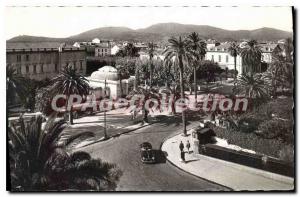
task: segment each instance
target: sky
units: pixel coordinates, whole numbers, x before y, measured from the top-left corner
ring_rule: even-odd
[[[156,23],[173,22],[185,24],[204,25],[208,25],[230,30],[251,30],[263,27],[269,27],[292,32],[292,12],[290,7],[206,7],[182,7],[178,6],[172,7],[74,7],[11,7],[7,6],[5,9],[5,35],[6,39],[21,35],[43,36],[50,37],[66,37],[78,34],[88,30],[100,27],[115,26],[119,26],[128,27],[133,29],[144,28]]]

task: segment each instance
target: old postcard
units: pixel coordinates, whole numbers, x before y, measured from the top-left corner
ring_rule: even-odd
[[[294,59],[293,7],[184,6],[9,6],[5,7],[7,126],[7,190],[15,192],[35,191],[219,191],[295,191],[294,126]]]

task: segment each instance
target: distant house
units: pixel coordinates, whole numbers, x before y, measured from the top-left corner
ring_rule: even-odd
[[[95,56],[97,57],[110,56],[111,54],[111,46],[109,42],[105,42],[107,43],[101,43],[96,45],[95,48]]]
[[[266,63],[268,64],[272,62],[272,53],[274,49],[275,49],[278,44],[272,44],[266,43],[268,44],[261,44],[259,45],[262,51],[262,62]]]
[[[206,53],[205,58],[206,60],[210,60],[218,63],[219,65],[222,69],[226,69],[226,68],[230,70],[234,69],[234,57],[229,54],[228,48],[230,47],[230,43],[221,43],[220,45],[213,47],[208,48]],[[238,54],[236,62],[236,68],[239,74],[243,73],[242,72],[242,59]]]
[[[94,38],[92,41],[92,43],[97,44],[99,44],[100,43],[100,39],[98,38]]]
[[[119,51],[121,48],[120,46],[116,45],[114,45],[111,49],[111,55],[116,55]]]
[[[74,47],[80,48],[81,47],[81,43],[80,42],[76,42],[73,44],[73,48]]]

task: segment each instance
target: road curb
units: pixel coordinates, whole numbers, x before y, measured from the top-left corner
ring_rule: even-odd
[[[223,185],[216,182],[214,182],[212,181],[199,176],[192,173],[183,169],[176,165],[166,157],[166,162],[167,160],[169,164],[170,163],[173,166],[182,171],[190,175],[200,179],[204,180],[213,184],[215,184],[228,189],[230,191],[234,191],[233,189]],[[164,138],[162,143],[160,145],[160,149],[162,152],[162,146],[165,142],[166,141],[175,136],[180,134],[182,132],[180,131],[176,131],[175,133],[168,136],[169,137]],[[196,127],[189,128],[192,129],[197,127],[199,126],[194,126]]]
[[[172,160],[171,160],[167,157],[166,156],[166,160],[171,164],[181,170],[187,173],[197,177],[208,181],[224,187],[229,189],[233,191],[235,191],[236,190],[230,187],[232,186],[226,184],[223,182],[222,184],[217,182],[214,182],[218,180],[213,180],[207,179],[196,174],[190,172],[185,169],[181,165],[175,164],[177,163]],[[249,171],[254,169],[250,168],[252,169],[245,168],[247,169],[242,169],[248,172],[253,173],[263,177],[281,182],[285,184],[292,184],[291,181],[294,183],[295,183],[294,179],[292,180],[288,177],[271,173],[269,173],[275,176],[266,176],[259,173],[255,171],[255,173],[253,171]],[[162,148],[165,143],[172,138],[179,135],[181,133],[179,132],[174,133],[176,134],[172,134],[164,139],[160,146],[160,148],[163,152]],[[230,163],[230,166],[233,168],[231,165],[239,165],[237,164],[223,161],[213,157],[209,157],[204,155],[202,156],[206,157],[211,160],[219,160],[217,161],[225,164],[228,165],[227,163]],[[295,188],[295,184],[293,188],[294,189],[282,190],[286,192],[293,191]],[[283,178],[279,180],[277,179],[275,179],[273,178],[278,176]],[[237,190],[240,191],[246,191],[246,189],[244,190]],[[277,190],[269,190],[272,191],[279,191]],[[196,127],[192,127],[191,129],[192,129]],[[288,181],[286,180],[287,178],[288,180]]]

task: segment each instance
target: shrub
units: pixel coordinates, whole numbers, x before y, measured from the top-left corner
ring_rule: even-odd
[[[258,118],[250,117],[246,117],[241,119],[238,121],[238,130],[242,132],[248,133],[253,132],[256,130],[257,130],[258,126],[262,120],[256,119]]]
[[[252,150],[258,153],[264,154],[269,156],[278,157],[279,151],[284,145],[282,141],[274,139],[266,139],[262,138],[254,133],[245,133],[233,130],[229,130],[218,127],[215,126],[213,129],[216,133],[217,137],[222,138],[227,140],[229,144],[233,144],[239,146],[243,148]]]
[[[294,161],[294,147],[291,145],[287,145],[285,146],[280,150],[278,155],[280,159],[289,163],[293,163]]]
[[[291,122],[278,119],[273,119],[264,122],[259,126],[260,134],[263,138],[272,139],[278,139],[289,144],[292,144],[294,139],[293,130],[293,126]]]

